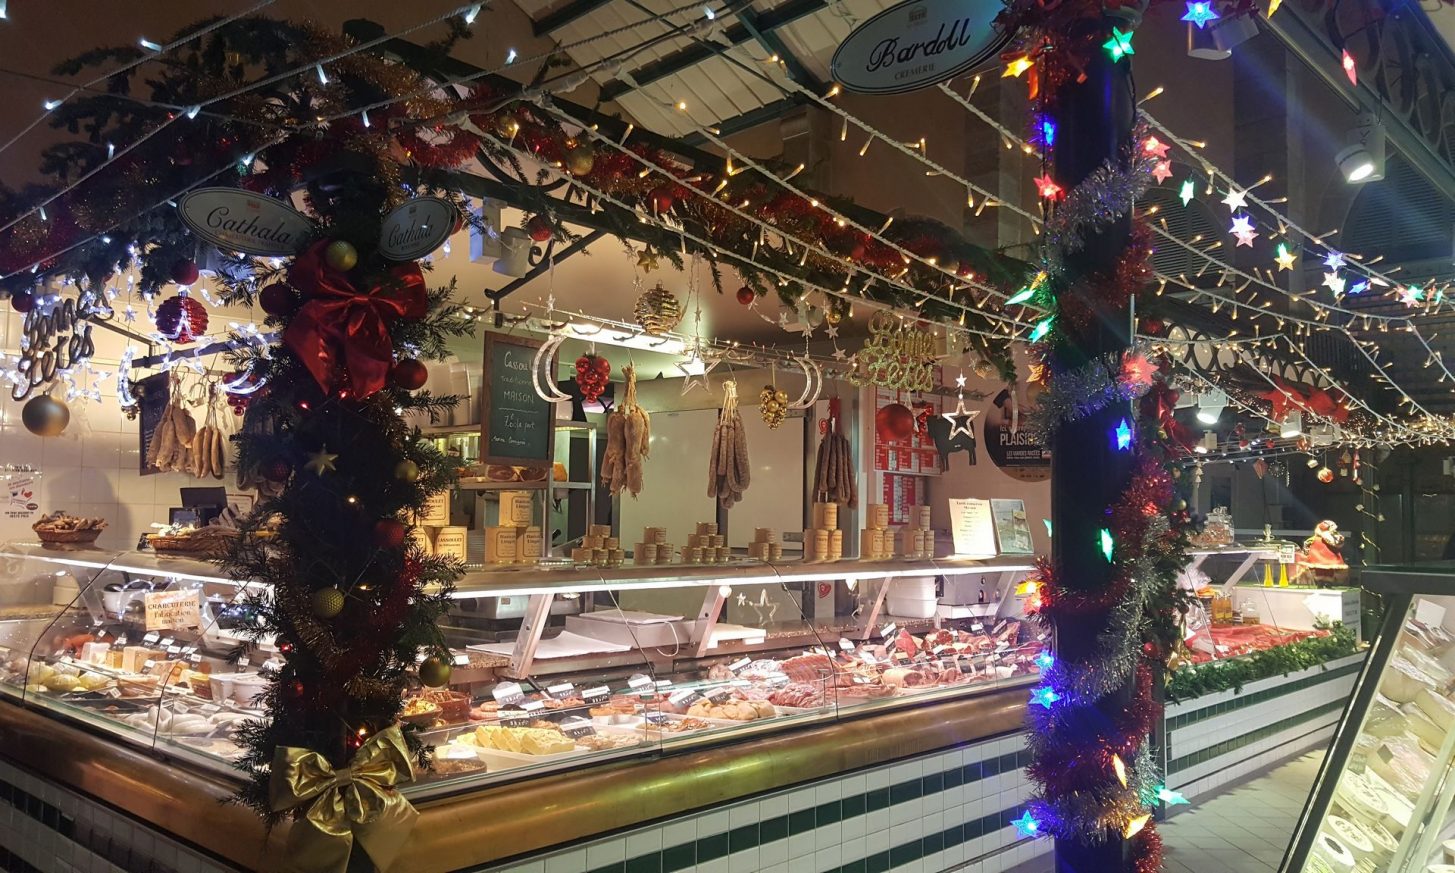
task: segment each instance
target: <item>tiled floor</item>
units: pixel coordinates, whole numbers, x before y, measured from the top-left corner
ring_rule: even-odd
[[[1277,869],[1324,754],[1320,751],[1302,756],[1239,784],[1181,812],[1159,826],[1165,845],[1164,873],[1271,873]],[[1054,866],[1050,854],[1012,869],[1009,873],[1050,873]]]

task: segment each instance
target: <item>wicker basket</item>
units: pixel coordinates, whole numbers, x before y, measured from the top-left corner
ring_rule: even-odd
[[[73,530],[35,530],[36,534],[43,546],[50,548],[81,548],[93,546],[102,531],[100,528]]]
[[[160,553],[197,558],[212,559],[224,557],[239,534],[235,528],[205,527],[180,535],[150,535],[148,540],[153,549]]]

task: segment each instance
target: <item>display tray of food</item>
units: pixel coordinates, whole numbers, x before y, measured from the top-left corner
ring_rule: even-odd
[[[45,515],[33,523],[31,527],[44,547],[52,549],[80,549],[92,547],[101,533],[107,526],[107,520],[100,518],[74,516],[59,510]]]

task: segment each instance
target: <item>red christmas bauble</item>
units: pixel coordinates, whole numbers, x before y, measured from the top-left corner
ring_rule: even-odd
[[[604,392],[610,370],[609,362],[601,356],[586,353],[577,359],[576,364],[578,374],[577,379],[583,398],[587,402],[596,402]]]
[[[275,316],[283,316],[290,315],[297,309],[299,301],[297,296],[291,287],[283,283],[279,282],[270,284],[262,289],[258,296],[259,305],[267,314]]]
[[[660,213],[669,211],[673,206],[675,201],[674,192],[671,186],[664,184],[652,190],[649,196],[652,207],[656,212]]]
[[[34,307],[34,297],[31,291],[18,291],[13,293],[10,298],[10,304],[13,310],[19,313],[28,313]]]
[[[274,459],[263,464],[259,470],[266,481],[277,483],[286,481],[291,474],[291,467],[284,459]]]
[[[208,322],[207,312],[199,301],[183,294],[179,294],[159,304],[155,317],[155,323],[159,332],[169,339],[181,343],[189,343],[205,333]]]
[[[428,371],[426,366],[418,360],[405,358],[397,362],[392,369],[391,376],[395,384],[401,388],[408,390],[416,390],[422,387],[428,379]]]
[[[756,299],[756,293],[749,287],[745,285],[739,288],[736,293],[736,298],[739,303],[746,306],[752,304]]]
[[[200,274],[197,264],[191,259],[184,258],[176,262],[171,269],[171,279],[178,285],[189,286],[198,281]]]
[[[553,235],[553,228],[549,219],[542,215],[535,215],[526,222],[525,229],[532,240],[538,242],[544,242],[550,240]]]
[[[1318,480],[1319,481],[1324,484],[1329,484],[1335,479],[1333,470],[1327,467],[1323,467],[1318,470],[1316,475]]]
[[[876,414],[876,432],[883,441],[894,441],[906,439],[914,433],[916,421],[913,413],[904,404],[894,403],[881,408]]]
[[[405,541],[407,530],[406,526],[396,518],[385,518],[377,521],[373,527],[373,538],[376,546],[383,549],[401,548]]]

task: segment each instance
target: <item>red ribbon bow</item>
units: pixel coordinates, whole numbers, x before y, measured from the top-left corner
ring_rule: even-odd
[[[421,319],[427,312],[428,304],[423,275],[414,262],[393,266],[384,281],[360,292],[343,273],[328,266],[323,256],[328,240],[317,242],[298,256],[289,271],[289,282],[308,299],[289,324],[282,339],[301,360],[325,393],[346,392],[357,398],[366,397],[385,387],[387,376],[393,362],[393,349],[388,326],[399,318]]]
[[[1175,413],[1180,393],[1164,382],[1156,381],[1140,401],[1140,410],[1143,417],[1151,417],[1159,423],[1169,440],[1169,449],[1173,455],[1184,454],[1191,450],[1195,439],[1191,429],[1176,420]]]

